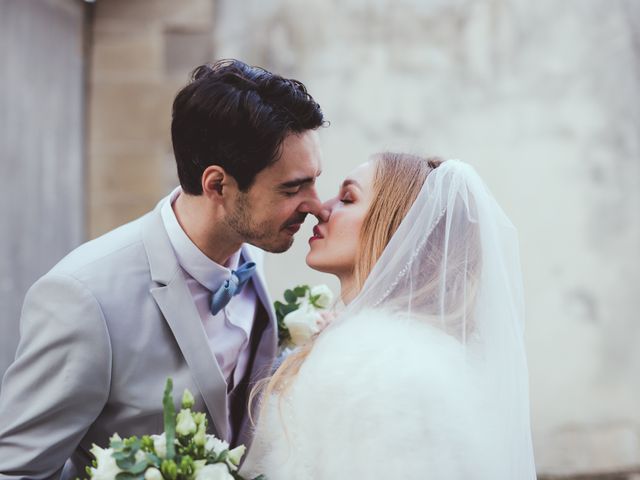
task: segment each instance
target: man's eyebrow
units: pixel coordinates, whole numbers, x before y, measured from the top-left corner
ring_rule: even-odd
[[[284,189],[293,188],[307,184],[315,182],[316,177],[305,177],[288,181],[280,184],[277,188]]]

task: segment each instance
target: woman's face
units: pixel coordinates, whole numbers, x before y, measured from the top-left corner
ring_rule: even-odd
[[[345,179],[340,188],[337,196],[325,202],[324,206],[331,212],[328,221],[319,223],[314,229],[314,236],[309,239],[310,250],[306,258],[307,264],[313,269],[340,276],[353,274],[360,235],[361,226],[372,199],[375,166],[374,162],[370,161],[359,166]]]

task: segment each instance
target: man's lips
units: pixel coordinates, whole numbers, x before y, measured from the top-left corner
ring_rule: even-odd
[[[287,226],[285,229],[289,232],[293,234],[294,234],[300,229],[301,225],[301,223],[295,223],[297,224],[292,224]]]
[[[315,226],[313,229],[313,235],[309,240],[310,244],[313,241],[324,238],[318,226]]]

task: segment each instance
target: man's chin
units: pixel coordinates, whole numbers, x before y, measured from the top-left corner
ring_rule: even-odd
[[[266,241],[252,243],[253,245],[261,249],[270,253],[283,253],[290,249],[294,241],[293,235],[288,235],[286,239],[280,238],[271,242],[264,242]]]

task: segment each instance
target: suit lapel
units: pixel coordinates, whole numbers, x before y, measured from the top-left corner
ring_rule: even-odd
[[[174,253],[165,229],[158,206],[149,216],[149,221],[143,231],[143,238],[149,261],[151,277],[159,286],[149,291],[155,300],[170,328],[198,387],[213,421],[216,435],[223,439],[229,437],[226,382],[208,343],[206,335],[198,312]]]
[[[260,266],[252,279],[252,283],[263,308],[259,307],[254,326],[254,332],[260,336],[252,342],[252,354],[251,371],[247,372],[248,378],[245,385],[246,389],[244,397],[245,408],[252,407],[252,416],[255,420],[257,414],[257,402],[250,406],[246,403],[250,393],[258,381],[270,375],[277,350],[277,322],[270,297],[267,290],[263,272],[261,266],[263,262],[255,262]],[[249,449],[252,439],[252,426],[248,414],[244,415],[237,437],[237,444],[243,444]],[[255,261],[252,248],[246,245],[243,248],[242,253],[246,261]],[[262,312],[262,318],[259,317]]]
[[[277,321],[272,302],[267,290],[262,269],[262,262],[257,262],[259,267],[252,280],[259,300],[262,304],[267,314],[267,319],[268,323],[263,333],[257,348],[256,357],[253,363],[250,380],[253,383],[271,373],[271,367],[277,353]],[[242,254],[247,261],[255,261],[252,248],[245,244],[242,250]],[[261,370],[266,369],[266,374]]]

